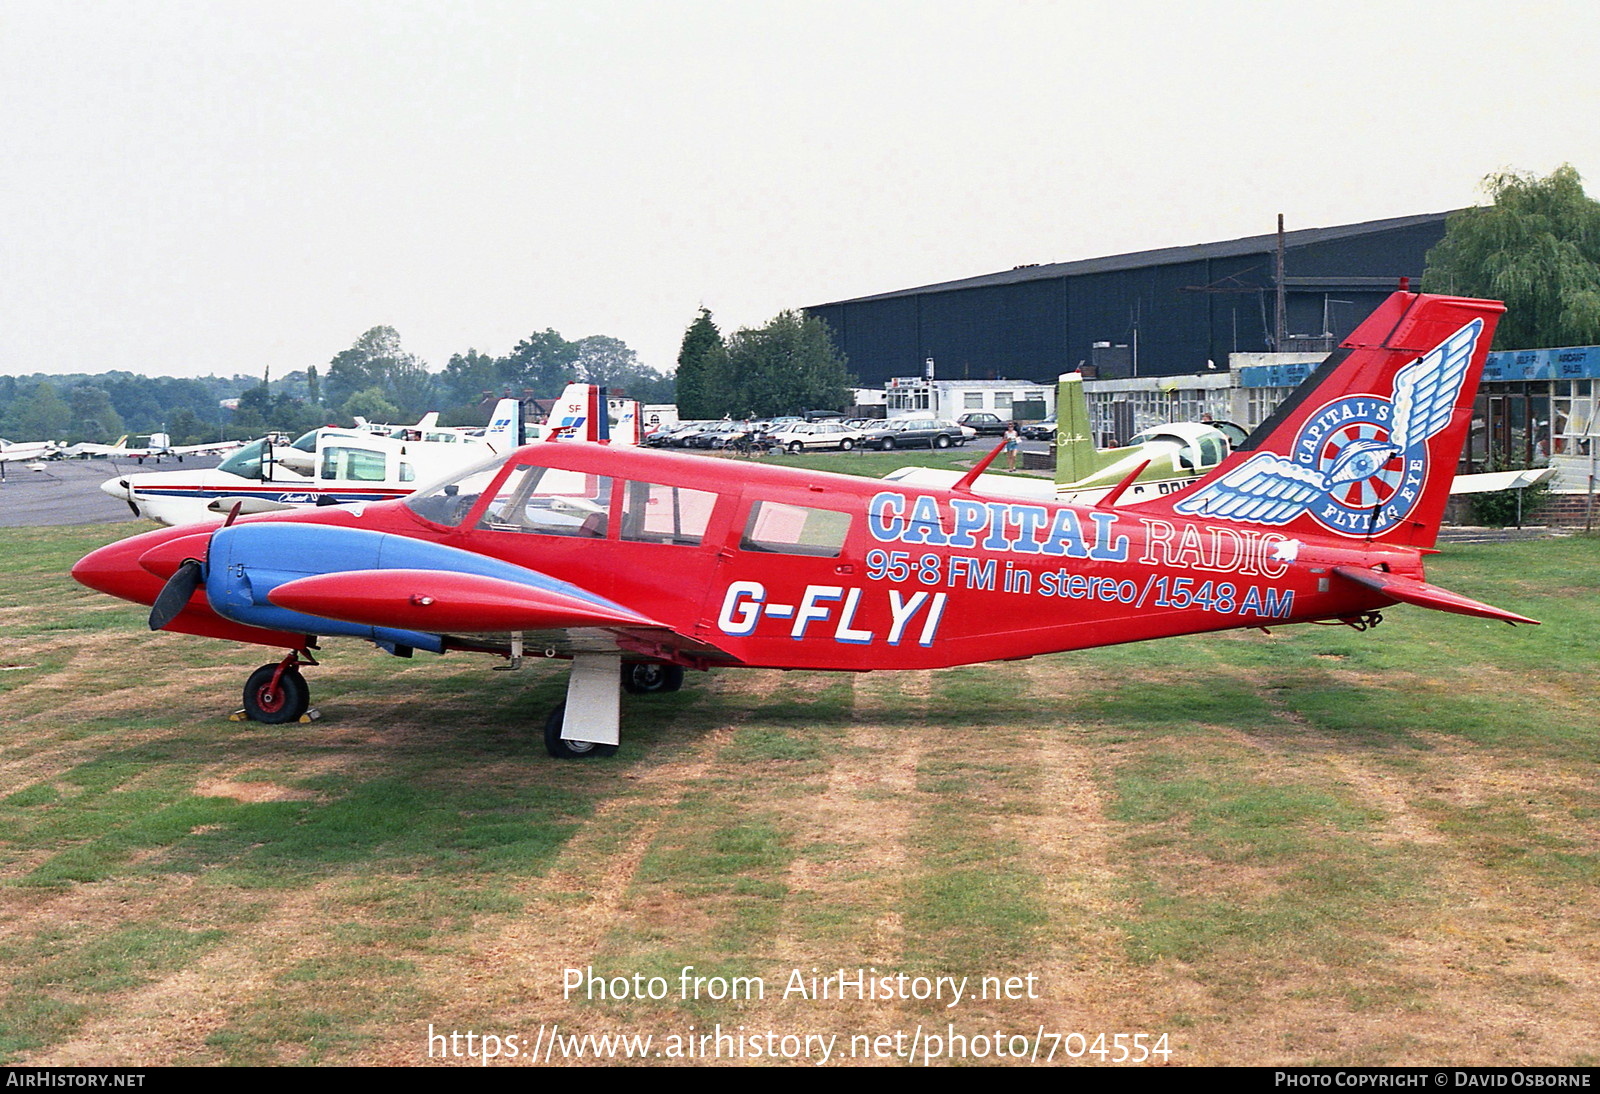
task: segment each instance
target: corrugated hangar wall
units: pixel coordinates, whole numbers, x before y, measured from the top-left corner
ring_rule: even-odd
[[[862,384],[878,385],[893,377],[920,375],[926,358],[933,357],[940,378],[1011,378],[1045,382],[1090,360],[1093,343],[1131,344],[1137,331],[1139,370],[1142,375],[1175,375],[1226,367],[1229,352],[1261,352],[1272,348],[1276,235],[1026,268],[805,308],[806,313],[826,320]],[[1446,213],[1287,233],[1285,290],[1288,334],[1305,337],[1286,341],[1285,350],[1330,331],[1337,338],[1354,328],[1395,286],[1400,275],[1420,279],[1427,251],[1442,238]]]

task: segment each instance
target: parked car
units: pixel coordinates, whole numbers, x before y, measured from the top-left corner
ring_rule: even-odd
[[[721,421],[688,438],[684,447],[703,449],[720,449],[732,446],[746,437],[749,431],[748,423],[733,421]]]
[[[1031,440],[1054,441],[1057,428],[1057,419],[1054,414],[1043,420],[1023,426],[1020,431],[1023,438]]]
[[[974,430],[976,435],[989,436],[998,436],[1004,434],[1007,428],[1008,420],[1001,418],[995,414],[984,412],[974,412],[964,414],[957,419],[957,424],[968,427]]]
[[[858,441],[862,446],[887,450],[899,448],[943,448],[965,444],[967,438],[960,425],[947,420],[920,418],[899,418],[886,421],[881,428],[862,433]]]
[[[771,431],[762,438],[774,448],[796,453],[813,448],[836,448],[842,451],[850,451],[858,442],[860,434],[837,421],[818,421],[807,423],[799,423]]]

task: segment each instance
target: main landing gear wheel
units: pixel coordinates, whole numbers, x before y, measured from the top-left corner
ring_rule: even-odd
[[[270,663],[260,667],[251,674],[246,683],[243,696],[244,709],[250,720],[270,724],[285,724],[299,721],[309,707],[309,688],[302,674],[295,667],[285,667],[279,675],[279,663]],[[276,687],[272,682],[278,674]]]
[[[564,701],[556,706],[546,720],[544,730],[544,738],[547,751],[551,757],[559,759],[581,759],[595,757],[607,757],[615,755],[618,746],[579,741],[564,740],[561,735],[566,705]]]
[[[632,694],[652,694],[679,691],[684,681],[684,670],[680,666],[646,662],[630,662],[622,665],[622,688]]]

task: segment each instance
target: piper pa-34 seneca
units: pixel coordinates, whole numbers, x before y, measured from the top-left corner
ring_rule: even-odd
[[[573,661],[565,701],[547,719],[544,742],[557,758],[611,754],[619,743],[619,691],[672,691],[688,669],[744,666],[820,670],[929,669],[1232,628],[1334,620],[1365,630],[1396,602],[1516,623],[1535,621],[1427,584],[1421,560],[1433,545],[1501,303],[1395,292],[1255,435],[1186,492],[1118,508],[1115,491],[1093,507],[983,495],[973,489],[984,464],[947,490],[584,442],[533,443],[399,501],[259,515],[213,529],[160,529],[96,550],[73,569],[80,583],[152,607],[150,627],[285,648],[287,655],[254,671],[244,690],[248,715],[266,723],[299,719],[310,697],[301,671],[322,637],[363,637],[391,653],[481,651],[519,661],[532,652]]]

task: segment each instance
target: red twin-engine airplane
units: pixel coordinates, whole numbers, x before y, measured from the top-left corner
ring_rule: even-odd
[[[1426,584],[1421,557],[1433,546],[1501,303],[1396,292],[1256,433],[1213,473],[1182,493],[1117,508],[1115,492],[1092,508],[978,495],[973,488],[983,464],[948,491],[585,442],[534,443],[401,501],[262,515],[217,528],[171,528],[139,535],[91,553],[72,572],[82,584],[152,607],[151,627],[286,648],[287,657],[257,669],[245,687],[245,711],[264,723],[299,719],[310,699],[302,673],[319,636],[360,636],[391,652],[476,650],[520,661],[528,653],[572,659],[567,698],[548,718],[546,748],[558,758],[612,753],[619,740],[619,680],[630,692],[676,690],[686,668],[750,666],[824,670],[928,669],[1231,628],[1333,620],[1363,629],[1396,602],[1516,623],[1534,621]]]

